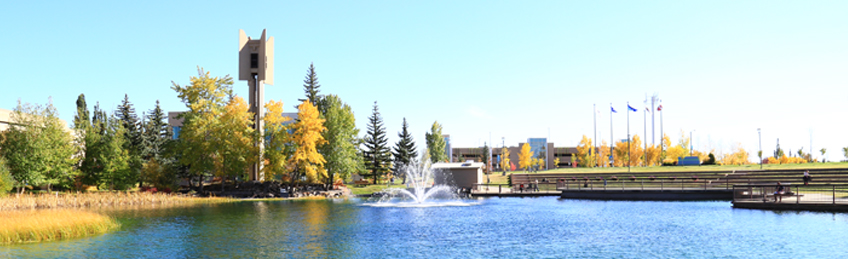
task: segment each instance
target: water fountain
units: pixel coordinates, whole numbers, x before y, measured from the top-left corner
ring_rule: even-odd
[[[372,201],[364,203],[363,206],[381,207],[433,207],[456,206],[469,206],[478,204],[479,203],[465,202],[459,198],[454,187],[442,184],[436,185],[437,170],[431,169],[429,161],[421,163],[414,162],[402,167],[400,171],[405,172],[408,189],[396,188],[391,188],[385,189],[376,197],[372,197]],[[440,177],[446,177],[439,173]]]

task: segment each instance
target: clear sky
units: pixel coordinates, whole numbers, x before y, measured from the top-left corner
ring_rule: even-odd
[[[593,103],[601,111],[597,119],[598,138],[610,141],[610,103],[619,112],[612,116],[614,139],[627,138],[626,102],[642,110],[646,95],[658,94],[664,106],[663,129],[675,140],[692,131],[697,149],[727,153],[739,143],[755,158],[758,149],[757,128],[762,128],[763,153],[772,154],[778,137],[785,151],[805,150],[827,148],[828,160],[843,160],[841,148],[848,145],[846,118],[848,97],[848,1],[314,1],[3,1],[0,5],[0,79],[0,108],[14,109],[16,102],[45,103],[51,96],[63,120],[72,121],[76,97],[83,92],[90,106],[96,102],[113,111],[127,93],[139,113],[151,109],[157,99],[167,111],[186,110],[171,88],[171,81],[186,85],[198,65],[218,76],[237,74],[238,29],[244,29],[250,37],[258,38],[264,28],[275,38],[275,85],[266,85],[266,99],[282,100],[288,112],[303,95],[302,81],[310,62],[314,62],[324,94],[336,94],[353,107],[362,135],[374,101],[378,102],[392,145],[396,141],[403,117],[407,118],[419,147],[424,147],[424,134],[437,119],[456,147],[474,147],[490,141],[513,146],[531,137],[548,137],[557,146],[576,146],[582,135],[593,136]],[[630,113],[630,133],[643,135],[643,112]],[[246,97],[248,83],[236,80],[235,92]],[[659,142],[659,114],[655,114],[655,133]]]

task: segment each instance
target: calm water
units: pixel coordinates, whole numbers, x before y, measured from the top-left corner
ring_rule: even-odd
[[[733,209],[728,202],[649,202],[564,200],[554,198],[491,198],[479,200],[480,204],[468,207],[394,208],[360,206],[361,200],[246,202],[189,208],[125,212],[118,215],[124,225],[121,230],[100,236],[51,243],[0,246],[0,257],[55,258],[304,258],[318,257],[383,258],[502,258],[506,257],[537,258],[835,258],[848,255],[848,213],[779,212]]]

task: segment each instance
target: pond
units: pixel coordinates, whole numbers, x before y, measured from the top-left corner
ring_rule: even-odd
[[[703,202],[606,201],[572,200],[544,197],[540,198],[490,198],[476,200],[474,206],[415,208],[379,207],[362,206],[363,200],[249,201],[193,207],[126,211],[115,214],[123,224],[123,229],[100,236],[47,243],[0,246],[0,257],[55,258],[257,258],[448,258],[455,257],[474,258],[535,257],[558,258],[715,258],[785,258],[835,258],[848,254],[844,244],[848,237],[848,213],[781,212],[735,209],[726,201]]]

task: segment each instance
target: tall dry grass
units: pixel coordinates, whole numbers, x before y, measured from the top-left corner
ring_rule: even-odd
[[[93,208],[150,205],[185,204],[194,203],[203,203],[229,201],[231,199],[215,198],[198,198],[187,196],[159,193],[137,192],[88,192],[84,193],[73,193],[33,194],[11,195],[0,199],[0,211],[36,209],[79,208]]]
[[[113,218],[100,214],[88,211],[65,209],[59,209],[55,210],[28,210],[6,211],[0,211],[0,244],[4,244],[47,241],[87,236],[105,233],[110,230],[118,228],[121,225]]]

